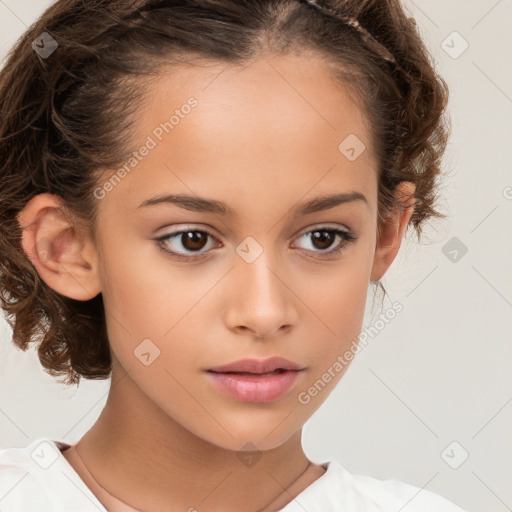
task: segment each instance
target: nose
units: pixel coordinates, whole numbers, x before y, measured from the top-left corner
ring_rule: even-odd
[[[230,274],[230,283],[228,284],[230,291],[225,321],[229,329],[236,331],[240,334],[248,333],[259,339],[274,337],[289,331],[298,319],[296,304],[297,299],[284,271],[277,266],[274,260],[270,261],[265,251],[254,261],[250,264],[241,258],[235,263],[235,267]]]

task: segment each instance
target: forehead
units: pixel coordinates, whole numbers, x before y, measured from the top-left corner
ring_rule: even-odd
[[[223,196],[238,197],[241,209],[252,192],[268,195],[270,204],[284,193],[294,202],[306,196],[310,189],[313,196],[332,191],[333,187],[342,192],[356,189],[371,199],[376,189],[376,164],[365,116],[344,86],[335,81],[323,61],[310,55],[269,56],[239,66],[204,62],[178,68],[167,68],[148,87],[134,126],[135,136],[134,151],[149,147],[121,181],[108,195],[108,201],[124,208],[134,208],[156,192],[179,192],[219,198]],[[352,148],[361,155],[346,152]]]

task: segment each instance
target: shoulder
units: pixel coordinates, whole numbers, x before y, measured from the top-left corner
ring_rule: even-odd
[[[432,492],[395,480],[380,480],[373,477],[362,475],[353,475],[337,462],[331,461],[322,464],[327,468],[326,473],[316,481],[281,511],[292,512],[299,511],[304,505],[309,512],[318,512],[327,510],[349,512],[388,512],[392,510],[402,510],[409,512],[465,512],[461,508],[445,498]]]
[[[388,510],[388,507],[397,507],[397,510],[404,508],[409,512],[464,512],[461,508],[445,498],[433,492],[394,479],[382,480],[369,476],[361,475],[354,475],[348,474],[346,479],[355,496],[363,498],[365,496],[369,497],[378,507],[374,510]],[[347,472],[340,466],[342,472]]]
[[[27,458],[26,448],[10,448],[0,450],[0,502],[2,512],[20,512],[26,510],[37,510],[42,512],[51,511],[51,504],[46,495],[44,488],[30,470]]]
[[[0,511],[5,512],[25,512],[29,510],[40,512],[51,512],[69,510],[85,512],[93,510],[96,512],[105,510],[100,503],[86,486],[66,460],[59,450],[67,444],[62,442],[40,437],[23,448],[9,448],[0,450]]]

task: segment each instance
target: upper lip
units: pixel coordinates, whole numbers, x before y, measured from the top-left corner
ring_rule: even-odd
[[[261,374],[271,372],[278,369],[289,370],[301,370],[305,368],[293,362],[280,357],[271,357],[263,360],[255,359],[245,359],[226,364],[227,365],[218,366],[208,369],[209,371],[221,373],[232,372],[243,372]]]

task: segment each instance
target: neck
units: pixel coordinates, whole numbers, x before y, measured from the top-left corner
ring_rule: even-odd
[[[225,449],[202,439],[170,417],[145,395],[125,372],[122,376],[116,366],[107,403],[98,420],[76,445],[78,452],[97,482],[107,491],[132,507],[142,510],[169,510],[169,504],[173,503],[173,510],[191,510],[205,508],[212,512],[219,510],[253,511],[263,509],[286,493],[288,498],[283,505],[290,501],[312,482],[306,475],[309,463],[301,447],[301,429],[280,446],[263,452],[239,452]],[[318,478],[324,472],[316,465],[314,479]],[[292,483],[296,494],[290,493]]]

